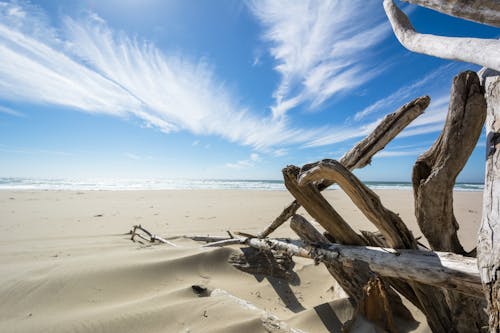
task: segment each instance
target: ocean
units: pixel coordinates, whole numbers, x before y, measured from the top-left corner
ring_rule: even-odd
[[[75,179],[63,178],[59,179],[47,178],[30,178],[8,177],[0,177],[0,190],[112,190],[173,190],[177,189],[181,190],[192,189],[226,189],[249,190],[286,190],[283,181],[279,180],[229,180],[207,179],[203,180],[187,179]],[[370,189],[412,190],[412,186],[410,182],[382,182],[370,181],[365,183]],[[463,191],[482,191],[485,186],[481,183],[457,183],[454,190]],[[338,185],[332,185],[330,189],[339,189]]]

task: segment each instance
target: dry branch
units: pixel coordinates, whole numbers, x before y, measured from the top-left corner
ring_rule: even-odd
[[[340,186],[353,202],[364,214],[379,230],[383,235],[390,247],[395,248],[417,248],[417,244],[411,233],[398,215],[385,208],[380,201],[379,197],[348,170],[339,162],[334,160],[324,160],[319,163],[313,168],[301,174],[299,178],[299,184],[303,186],[322,179],[335,182]]]
[[[372,133],[358,143],[347,153],[341,158],[340,162],[350,170],[363,167],[370,163],[371,159],[377,152],[381,150],[410,123],[425,111],[430,102],[429,96],[422,96],[402,106],[396,111],[386,116],[373,131]],[[259,239],[267,236],[286,221],[297,212],[301,205],[295,200],[285,208],[281,214],[277,217],[269,227],[258,235]],[[319,191],[323,190],[333,184],[329,182],[323,182],[318,185]]]
[[[491,25],[496,27],[500,27],[500,1],[496,0],[477,0],[473,1],[467,0],[402,0],[414,4],[425,7],[453,16],[480,23]]]
[[[487,154],[484,195],[483,200],[483,212],[482,221],[479,233],[478,245],[477,249],[479,270],[484,288],[484,292],[488,303],[489,321],[490,332],[500,333],[500,169],[500,148],[499,144],[500,130],[500,76],[497,72],[496,75],[487,77],[484,80],[485,95],[487,103],[486,129],[487,133]]]
[[[338,244],[322,244],[308,245],[301,242],[292,242],[288,243],[272,239],[249,238],[244,243],[248,245],[263,250],[270,250],[281,251],[291,255],[313,259],[321,262],[332,263],[337,261],[349,263],[355,259],[368,264],[371,270],[383,276],[393,277],[454,290],[476,297],[483,298],[482,288],[476,259],[447,252],[441,252],[410,250],[400,250],[394,251],[394,249],[363,246],[350,246]]]
[[[132,242],[136,236],[146,241],[153,243],[156,241],[167,244],[171,246],[176,247],[177,245],[163,238],[151,233],[140,225],[134,225],[132,230],[130,231],[131,237]],[[137,230],[139,230],[145,233],[148,237],[145,237],[137,232]]]
[[[423,34],[416,32],[409,19],[404,12],[397,7],[392,0],[384,0],[384,8],[387,16],[392,26],[394,33],[401,44],[406,48],[411,51],[441,58],[473,63],[496,70],[500,70],[500,41],[495,39],[464,38],[458,37],[446,37],[427,34]]]

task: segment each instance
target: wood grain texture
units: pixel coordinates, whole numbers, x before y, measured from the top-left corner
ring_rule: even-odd
[[[500,76],[497,72],[496,75],[490,76],[484,78],[485,97],[487,102],[487,107],[486,128],[488,140],[487,145],[487,155],[485,178],[485,185],[483,201],[483,213],[482,220],[479,232],[477,252],[479,270],[484,287],[484,292],[488,303],[489,323],[490,332],[500,333],[500,145],[493,139],[500,134]]]
[[[404,1],[438,11],[445,14],[468,20],[493,26],[500,27],[500,1],[496,0],[476,0],[472,1],[468,0],[402,0]]]
[[[387,16],[392,26],[394,33],[401,44],[406,48],[411,51],[436,57],[441,58],[472,63],[496,70],[500,70],[500,41],[496,39],[487,39],[437,36],[430,34],[424,34],[416,32],[407,15],[397,7],[392,0],[384,0],[384,8]]]

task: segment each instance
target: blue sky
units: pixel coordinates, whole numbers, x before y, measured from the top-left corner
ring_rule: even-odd
[[[410,181],[413,162],[439,135],[446,113],[452,78],[462,70],[479,70],[478,66],[434,58],[409,52],[398,43],[385,16],[381,1],[220,1],[108,0],[0,2],[0,176],[98,178],[186,178],[281,179],[281,169],[288,164],[299,165],[324,158],[338,158],[372,129],[383,116],[416,97],[427,94],[432,98],[431,106],[365,168],[356,172],[363,180]],[[498,29],[461,20],[407,4],[401,4],[419,32],[447,35],[498,38]],[[482,134],[481,140],[458,180],[481,182],[484,174],[484,138]]]

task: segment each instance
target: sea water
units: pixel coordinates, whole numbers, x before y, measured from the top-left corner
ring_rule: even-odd
[[[169,190],[178,189],[182,190],[195,189],[222,189],[245,190],[286,190],[283,181],[279,180],[231,180],[209,179],[126,179],[96,179],[42,178],[0,177],[0,189],[9,190]],[[412,186],[410,182],[398,182],[368,181],[364,182],[369,188],[374,189],[411,190]],[[482,191],[485,185],[478,183],[457,183],[454,190],[463,191]],[[330,189],[338,189],[338,185],[332,185]]]

